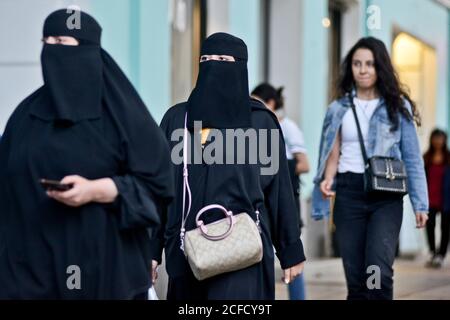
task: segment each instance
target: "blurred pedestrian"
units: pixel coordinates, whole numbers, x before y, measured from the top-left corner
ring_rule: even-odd
[[[263,101],[270,110],[275,113],[282,129],[282,131],[286,146],[286,156],[288,161],[289,171],[293,188],[298,213],[299,225],[301,229],[303,225],[301,215],[300,188],[301,186],[300,175],[309,172],[309,163],[308,159],[302,131],[298,127],[295,122],[290,119],[285,115],[283,91],[283,87],[276,89],[271,85],[267,83],[263,83],[256,87],[252,92],[252,96]],[[301,275],[289,284],[289,295],[291,300],[305,300],[304,272]]]
[[[436,129],[431,133],[428,151],[424,155],[425,170],[427,175],[429,200],[430,206],[429,220],[427,224],[426,232],[431,256],[426,266],[438,268],[442,267],[447,251],[449,241],[450,227],[450,152],[447,142],[447,135],[443,130]],[[441,215],[441,238],[439,250],[436,250],[435,239],[435,235],[436,217],[439,212]]]

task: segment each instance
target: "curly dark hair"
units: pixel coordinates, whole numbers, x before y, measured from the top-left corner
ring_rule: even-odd
[[[366,37],[360,39],[350,50],[342,63],[340,77],[337,84],[336,97],[342,97],[351,92],[355,85],[352,69],[352,62],[355,52],[359,49],[367,49],[371,51],[374,57],[375,69],[377,73],[377,79],[376,86],[379,94],[383,97],[386,102],[388,115],[389,119],[392,124],[391,130],[396,130],[399,124],[398,113],[402,114],[408,119],[415,122],[420,127],[421,121],[416,105],[411,99],[405,86],[400,83],[398,75],[393,66],[387,49],[384,43],[380,40],[373,37]],[[412,110],[412,116],[405,107],[404,98],[411,104]]]

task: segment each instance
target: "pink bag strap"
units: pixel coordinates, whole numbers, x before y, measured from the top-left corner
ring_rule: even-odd
[[[185,231],[186,233],[185,227],[187,219],[191,210],[192,196],[188,178],[188,156],[187,158],[188,150],[188,146],[187,139],[189,138],[189,134],[187,128],[187,111],[185,117],[184,127],[183,148],[183,206],[182,219],[182,223],[180,231],[180,238],[181,242],[180,249],[184,252],[184,245]],[[188,200],[187,211],[186,208],[186,197]]]
[[[232,212],[227,210],[222,206],[215,204],[209,205],[200,210],[196,218],[197,224],[200,228],[202,232],[205,237],[211,240],[220,240],[225,238],[231,233],[233,226],[235,222]],[[180,248],[184,253],[184,242],[186,231],[186,224],[188,217],[190,213],[192,202],[192,197],[191,190],[189,185],[188,172],[188,143],[189,133],[187,127],[187,117],[188,115],[186,111],[185,116],[184,128],[183,147],[183,203],[182,222],[180,232]],[[201,225],[199,225],[199,217],[205,212],[212,209],[219,209],[225,212],[228,218],[230,216],[230,226],[228,230],[223,235],[217,236],[208,236],[206,228],[202,221]],[[257,217],[256,224],[261,233],[260,220],[260,213],[257,209],[255,212]],[[188,200],[187,203],[187,209],[186,206],[186,200]]]

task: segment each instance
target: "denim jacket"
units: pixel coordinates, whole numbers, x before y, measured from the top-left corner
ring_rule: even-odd
[[[397,130],[391,132],[391,123],[389,119],[385,102],[382,97],[370,121],[369,128],[367,154],[369,158],[373,156],[378,156],[391,157],[402,160],[405,164],[408,177],[407,181],[410,199],[415,212],[428,212],[428,192],[425,172],[416,130],[414,122],[399,114],[399,125]],[[329,215],[330,209],[330,201],[327,199],[323,199],[320,189],[320,184],[324,177],[325,166],[342,123],[343,118],[347,111],[351,108],[350,97],[346,96],[333,102],[329,107],[324,120],[321,137],[318,170],[314,180],[314,188],[312,198],[312,219],[319,220]],[[407,100],[405,100],[405,106],[411,114],[411,106]]]

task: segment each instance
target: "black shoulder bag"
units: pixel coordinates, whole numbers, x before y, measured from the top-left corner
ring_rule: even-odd
[[[351,106],[356,122],[359,140],[365,165],[364,180],[364,185],[365,191],[370,193],[377,192],[391,193],[395,194],[404,195],[408,194],[407,183],[407,174],[403,161],[389,157],[374,156],[368,159],[359,122],[355,106],[352,98],[351,101]]]

